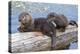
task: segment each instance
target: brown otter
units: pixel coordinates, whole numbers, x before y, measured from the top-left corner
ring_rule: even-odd
[[[19,15],[19,19],[20,27],[17,29],[21,32],[25,32],[30,31],[32,30],[31,26],[32,28],[32,17],[29,13],[25,12],[23,12]]]
[[[51,48],[52,50],[55,44],[53,43],[55,43],[56,35],[56,31],[55,26],[51,23],[45,18],[44,17],[36,18],[35,18],[33,23],[32,20],[33,22],[31,15],[28,13],[24,12],[22,13],[21,13],[19,17],[20,27],[17,29],[21,32],[28,32],[33,31],[42,32],[42,33],[51,37],[51,41],[52,45],[51,44]]]
[[[55,23],[56,25],[56,29],[58,29],[62,32],[64,32],[66,27],[70,24],[70,25],[74,25],[74,23],[77,27],[78,26],[76,22],[72,20],[72,21],[69,22],[67,18],[67,17],[62,14],[57,14],[53,12],[52,12],[48,14],[47,19],[50,21]]]

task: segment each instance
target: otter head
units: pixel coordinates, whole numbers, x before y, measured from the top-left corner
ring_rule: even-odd
[[[63,32],[68,25],[68,21],[67,17],[62,14],[57,14],[53,12],[51,13],[49,13],[47,17],[48,20],[53,23],[54,27],[56,23],[56,28],[59,29],[63,30]],[[55,24],[54,25],[54,23],[55,23]]]
[[[54,22],[55,24],[56,19],[58,16],[58,14],[54,12],[52,12],[47,15],[47,20],[51,22]]]
[[[26,12],[24,12],[20,14],[19,17],[19,22],[24,25],[30,25],[32,21],[32,18],[30,14]]]
[[[53,12],[52,12],[48,14],[47,17],[48,22],[51,22],[56,28],[57,24],[55,23],[56,17],[59,15]]]
[[[52,19],[53,17],[53,19],[59,15],[53,12],[52,12],[47,15],[47,19]]]

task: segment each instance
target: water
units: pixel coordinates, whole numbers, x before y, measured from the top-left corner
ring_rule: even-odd
[[[18,18],[20,13],[24,11],[29,12],[32,16],[34,18],[41,17],[45,17],[49,14],[47,13],[54,12],[55,12],[59,14],[64,14],[68,19],[69,20],[73,20],[78,21],[78,6],[76,5],[60,4],[56,4],[50,3],[52,4],[48,3],[39,3],[25,2],[18,2],[20,1],[16,2],[14,2],[16,1],[12,2],[11,8],[12,6],[11,11],[12,9],[11,22],[11,29],[12,33],[15,33],[19,31],[17,29],[19,25]],[[70,44],[71,47],[70,48],[72,47],[73,48],[72,46],[75,46],[73,45],[71,46]],[[76,44],[75,47],[77,44],[76,42]]]
[[[70,43],[69,49],[74,49],[78,48],[78,43],[76,42],[72,42],[74,43]]]

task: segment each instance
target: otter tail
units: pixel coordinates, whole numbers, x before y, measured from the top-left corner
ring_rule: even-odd
[[[78,28],[78,25],[76,21],[70,20],[69,24],[74,26],[75,24]]]

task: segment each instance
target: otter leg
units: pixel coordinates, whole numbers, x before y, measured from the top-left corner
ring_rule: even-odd
[[[51,50],[55,49],[56,41],[56,30],[55,28],[53,32],[50,32],[51,38]]]
[[[52,24],[50,23],[51,24],[45,23],[41,28],[42,33],[51,37],[51,50],[53,50],[55,46],[56,40],[56,28],[53,26],[48,26]]]
[[[48,33],[50,34],[51,40],[51,50],[55,49],[56,41],[56,28],[51,24],[53,23],[49,23],[49,25],[48,25],[50,29],[50,31]]]
[[[21,25],[18,29],[19,32],[26,32],[26,28],[22,26]]]

